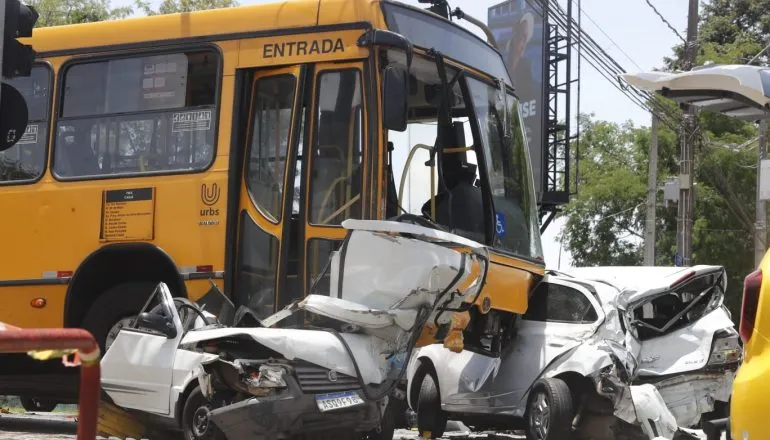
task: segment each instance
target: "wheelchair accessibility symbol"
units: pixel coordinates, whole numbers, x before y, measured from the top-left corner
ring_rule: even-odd
[[[505,219],[504,214],[500,213],[501,212],[497,212],[495,213],[496,235],[499,237],[504,237],[506,234],[506,230]]]

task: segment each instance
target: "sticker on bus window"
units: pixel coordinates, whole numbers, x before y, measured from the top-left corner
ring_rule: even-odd
[[[504,214],[500,212],[495,212],[495,227],[497,236],[503,238],[506,234],[506,229],[505,218]]]
[[[194,111],[174,113],[172,121],[172,132],[208,131],[211,128],[212,114],[211,110],[201,110],[199,111]]]
[[[27,126],[27,127],[24,133],[17,143],[18,144],[38,144],[38,124],[31,124]]]

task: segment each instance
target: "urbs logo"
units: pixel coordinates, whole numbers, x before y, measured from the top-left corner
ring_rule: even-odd
[[[209,208],[201,209],[200,212],[201,216],[219,216],[219,210],[211,207],[218,202],[220,197],[221,193],[220,189],[216,183],[211,184],[210,186],[205,183],[203,183],[201,187],[201,201]]]

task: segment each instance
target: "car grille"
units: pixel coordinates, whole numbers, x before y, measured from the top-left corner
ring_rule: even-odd
[[[311,365],[303,365],[294,367],[301,390],[305,393],[319,393],[343,391],[356,389],[361,387],[357,378],[340,373],[336,374],[338,380],[334,381],[330,380],[329,375],[330,370],[322,367]]]

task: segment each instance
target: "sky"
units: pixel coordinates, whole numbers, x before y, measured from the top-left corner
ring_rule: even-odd
[[[679,42],[678,38],[655,13],[645,0],[579,0],[582,11],[581,24],[584,30],[611,56],[628,72],[647,71],[663,66],[663,57],[671,55],[673,47]],[[649,126],[650,115],[633,103],[598,74],[587,63],[582,62],[580,75],[581,87],[581,113],[593,113],[597,119],[621,123],[630,120],[636,125]],[[551,224],[542,237],[546,264],[550,268],[568,268],[571,263],[569,256],[560,244],[558,236],[561,231],[561,222],[557,221]],[[648,0],[682,36],[686,34],[688,0]],[[488,7],[498,4],[500,0],[449,0],[451,7],[460,7],[466,13],[486,22]],[[133,6],[133,0],[113,0],[112,7]],[[246,5],[269,2],[274,0],[239,0],[240,5]],[[464,21],[458,22],[479,35],[483,35],[479,29]],[[572,0],[577,20],[578,0]],[[419,5],[417,0],[401,0],[406,3]],[[566,9],[566,0],[558,0]],[[152,4],[157,5],[160,0],[151,0]]]

